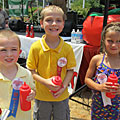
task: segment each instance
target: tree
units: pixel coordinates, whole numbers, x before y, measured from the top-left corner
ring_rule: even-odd
[[[90,5],[90,6],[95,8],[96,7],[100,7],[100,0],[87,0],[87,1]]]
[[[92,8],[101,7],[100,2],[100,0],[85,0],[85,8],[83,8],[83,0],[76,0],[72,3],[71,8],[72,10],[77,12],[79,15],[83,15],[85,17],[87,14],[90,8]]]

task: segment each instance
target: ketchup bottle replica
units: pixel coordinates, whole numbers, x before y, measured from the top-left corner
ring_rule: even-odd
[[[52,82],[56,85],[61,86],[62,85],[62,81],[61,77],[58,76],[54,76],[52,80]],[[55,93],[60,90],[56,90],[58,91],[51,91],[51,92]]]
[[[112,85],[110,86],[115,86],[115,83],[119,82],[118,81],[118,77],[113,73],[112,75],[111,73],[109,77],[108,75],[108,79],[107,82],[112,82]],[[114,98],[116,96],[111,93],[113,92],[106,92],[106,96],[110,98]]]
[[[30,36],[32,38],[34,38],[34,32],[33,25],[31,25]]]
[[[0,107],[0,116],[2,113],[2,109]]]
[[[26,37],[30,37],[29,25],[27,23],[26,30]]]
[[[26,83],[25,81],[24,83],[20,88],[20,102],[21,110],[26,111],[30,110],[31,108],[31,102],[30,102],[26,100],[27,98],[27,97],[31,91],[31,89]]]

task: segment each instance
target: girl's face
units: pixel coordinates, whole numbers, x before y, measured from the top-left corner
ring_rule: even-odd
[[[5,65],[3,66],[8,66],[12,65],[16,63],[19,57],[20,50],[19,46],[19,42],[17,38],[13,37],[15,38],[8,38],[10,39],[4,38],[0,38],[0,64]]]
[[[46,35],[54,37],[59,35],[62,31],[64,27],[64,23],[63,16],[61,13],[57,12],[56,12],[48,11],[50,12],[46,12],[44,17],[43,21],[40,21],[41,25],[41,26],[45,31]]]
[[[109,53],[115,55],[115,54],[119,54],[120,52],[120,32],[110,31],[111,32],[107,32],[105,38],[105,48],[108,54]]]

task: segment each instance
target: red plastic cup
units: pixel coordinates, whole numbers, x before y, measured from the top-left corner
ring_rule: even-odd
[[[112,82],[111,86],[116,86],[115,83],[118,83],[118,77],[113,73],[114,74],[110,74],[110,76],[108,78],[107,82]],[[106,92],[106,96],[110,98],[114,98],[116,96],[112,94],[115,92]]]
[[[27,101],[26,98],[27,100],[27,96],[29,96],[30,91],[31,93],[31,89],[26,83],[25,81],[24,83],[20,88],[20,102],[21,110],[24,111],[29,111],[31,108],[31,101]]]
[[[52,80],[52,82],[56,85],[61,86],[62,84],[62,80],[60,76],[54,76]],[[55,93],[60,90],[56,90],[58,91],[51,91],[51,92]]]

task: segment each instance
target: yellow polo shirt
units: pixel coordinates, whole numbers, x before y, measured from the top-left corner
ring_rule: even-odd
[[[12,87],[12,81],[7,78],[0,73],[0,108],[5,109],[9,109],[11,99],[12,91],[13,90]],[[18,64],[17,63],[18,69],[18,71],[15,78],[20,78],[24,81],[32,88],[34,88],[35,87],[33,82],[33,78],[32,77],[31,72],[26,69],[22,67]],[[8,117],[6,120],[32,120],[31,117],[31,110],[29,111],[21,111],[20,105],[20,101],[18,107],[18,108],[16,116],[16,118],[15,118],[12,116]]]
[[[51,49],[46,43],[44,39],[45,35],[43,35],[42,39],[41,39],[37,41],[32,44],[30,49],[27,61],[27,67],[32,70],[36,70],[40,76],[47,79],[53,76],[56,76],[57,74],[57,64],[58,60],[62,57],[65,57],[67,60],[67,64],[63,67],[62,68],[61,76],[62,80],[64,80],[66,73],[68,69],[72,69],[76,66],[76,62],[74,53],[72,48],[69,44],[65,43],[63,39],[60,36],[60,42],[57,48],[55,49]],[[39,82],[35,81],[36,89],[36,96],[35,98],[39,100],[46,101],[61,101],[69,97],[68,89],[66,89],[60,97],[56,98],[55,99],[51,93],[48,88]]]

